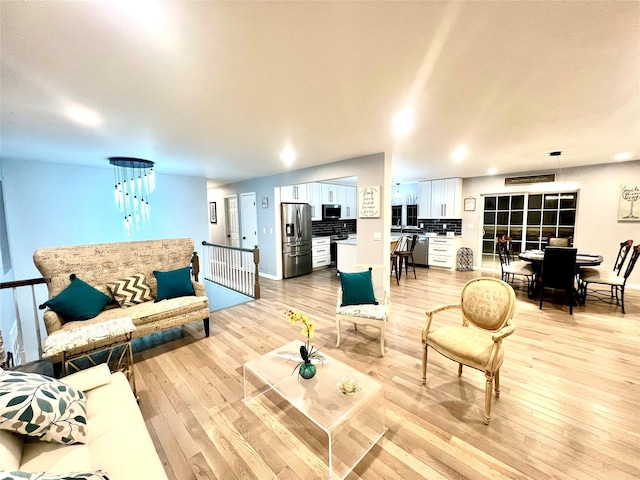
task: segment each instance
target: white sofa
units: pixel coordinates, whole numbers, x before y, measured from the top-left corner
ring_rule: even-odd
[[[86,444],[65,445],[43,441],[0,429],[0,470],[57,473],[104,471],[110,480],[159,480],[168,479],[166,475],[127,379],[121,372],[111,374],[106,364],[102,364],[65,377],[60,380],[84,392],[87,397],[87,420],[88,440]]]

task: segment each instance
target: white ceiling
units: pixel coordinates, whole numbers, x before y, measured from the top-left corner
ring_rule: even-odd
[[[1,2],[1,157],[109,167],[107,156],[131,156],[154,160],[157,172],[205,176],[215,184],[223,184],[383,151],[393,152],[393,183],[452,176],[482,176],[493,166],[502,174],[611,162],[618,152],[631,152],[633,160],[640,158],[640,1],[512,2],[481,1],[367,2],[196,2],[72,1]],[[415,129],[403,140],[393,138],[392,118],[406,106],[414,113]],[[92,128],[75,124],[63,112],[73,102],[96,112],[100,122]],[[278,156],[288,142],[299,156],[294,166],[285,167]],[[451,154],[458,145],[466,145],[470,155],[460,163],[451,162]],[[548,152],[562,150],[561,157],[549,157]]]

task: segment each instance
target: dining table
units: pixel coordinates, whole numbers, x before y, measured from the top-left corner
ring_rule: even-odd
[[[544,250],[526,250],[517,256],[522,260],[530,262],[535,273],[536,277],[541,273],[542,265],[544,258]],[[596,253],[584,253],[578,252],[576,256],[576,273],[578,273],[580,267],[597,266],[603,262],[603,256]],[[534,287],[528,296],[531,298],[537,298],[539,288],[537,280],[534,280]],[[580,302],[580,296],[576,295],[577,302]]]
[[[600,255],[595,253],[582,253],[578,252],[576,256],[576,267],[596,266],[601,264],[604,258]],[[520,253],[518,257],[522,260],[528,261],[532,263],[535,270],[536,264],[541,267],[544,257],[544,250],[527,250]]]

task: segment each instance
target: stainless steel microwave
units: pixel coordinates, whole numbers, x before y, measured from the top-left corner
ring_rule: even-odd
[[[322,204],[322,220],[336,220],[341,218],[341,205],[337,204]]]

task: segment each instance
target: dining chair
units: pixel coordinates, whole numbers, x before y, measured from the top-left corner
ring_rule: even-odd
[[[547,247],[544,252],[544,256],[540,275],[538,280],[539,284],[540,301],[539,308],[542,309],[545,288],[558,289],[564,290],[569,301],[570,313],[571,315],[574,302],[576,271],[576,261],[577,249],[566,247]]]
[[[633,250],[626,268],[623,275],[618,274],[614,271],[608,272],[602,272],[597,275],[593,275],[581,278],[581,298],[586,301],[587,290],[588,284],[596,284],[609,286],[612,290],[612,297],[615,292],[616,305],[621,305],[622,314],[625,314],[624,299],[624,292],[627,279],[631,274],[640,255],[640,245],[636,245]]]
[[[485,425],[490,422],[493,384],[495,379],[495,396],[500,395],[499,374],[504,358],[504,352],[502,348],[502,340],[513,333],[515,329],[512,319],[514,314],[516,302],[515,292],[509,284],[495,278],[482,277],[473,279],[466,283],[461,292],[460,303],[456,304],[439,306],[426,312],[427,319],[422,332],[423,358],[422,367],[422,384],[426,385],[427,360],[429,347],[458,364],[458,376],[462,375],[463,364],[485,373],[485,409],[483,417]],[[432,329],[432,323],[436,314],[448,309],[460,309],[462,316],[462,326],[442,326]]]
[[[633,240],[630,239],[620,243],[619,250],[611,272],[598,267],[584,267],[580,269],[580,279],[589,277],[593,278],[602,275],[610,275],[613,271],[614,275],[619,275],[626,259],[633,245]]]
[[[399,257],[398,252],[406,250],[407,238],[403,236],[398,238],[392,250],[390,256],[390,264],[391,276],[395,271],[396,281],[399,286],[399,281],[401,274],[399,267],[400,255]]]
[[[341,286],[337,292],[336,313],[337,348],[341,345],[341,320],[353,322],[356,332],[358,324],[364,324],[380,328],[380,346],[381,356],[385,355],[384,347],[386,327],[389,314],[389,276],[388,269],[382,265],[356,264],[352,266],[351,272],[339,271]]]
[[[573,242],[572,241],[572,237],[550,237],[548,240],[548,246],[563,247],[571,247]]]
[[[508,283],[512,284],[516,281],[516,276],[523,277],[526,283],[528,296],[532,296],[534,288],[535,271],[530,262],[519,260],[515,260],[513,252],[510,246],[510,238],[505,236],[498,236],[496,239],[496,246],[501,264],[502,280]]]
[[[415,247],[418,241],[418,235],[414,234],[411,238],[411,240],[408,244],[408,249],[404,250],[397,250],[396,253],[398,256],[398,261],[400,269],[402,269],[404,263],[405,273],[408,277],[408,265],[410,260],[414,275],[413,277],[417,279],[415,266],[413,254]]]

